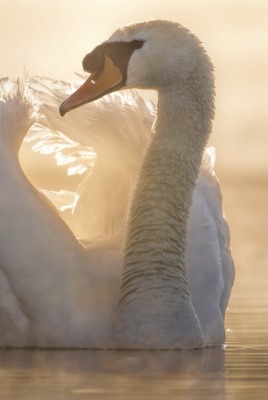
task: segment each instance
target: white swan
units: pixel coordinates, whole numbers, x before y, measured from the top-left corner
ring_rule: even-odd
[[[39,196],[22,174],[13,148],[8,151],[10,158],[3,160],[7,170],[13,163],[16,167],[10,177],[10,181],[19,182],[17,190],[20,194],[14,205],[10,202],[10,185],[4,186],[3,196],[6,200],[4,211],[10,207],[5,220],[11,217],[12,207],[17,206],[20,211],[18,215],[22,221],[22,226],[28,226],[26,232],[31,238],[31,249],[20,258],[19,248],[15,251],[11,267],[9,257],[10,247],[4,244],[1,250],[8,262],[1,265],[10,286],[11,295],[23,310],[24,326],[20,329],[25,333],[20,335],[19,345],[109,347],[152,347],[156,348],[185,347],[193,347],[211,344],[222,344],[224,340],[224,313],[228,301],[232,277],[232,265],[228,245],[228,231],[221,213],[221,201],[218,197],[218,207],[214,208],[214,215],[209,209],[210,202],[215,203],[213,196],[218,196],[218,188],[209,194],[211,187],[218,185],[207,169],[200,178],[200,193],[195,196],[197,205],[202,204],[203,209],[202,218],[198,214],[199,225],[193,229],[193,234],[199,230],[202,236],[204,230],[213,240],[193,242],[208,251],[209,243],[213,245],[198,264],[192,255],[192,262],[201,267],[200,274],[194,267],[190,273],[190,290],[201,323],[203,339],[200,339],[199,323],[194,319],[198,338],[185,342],[185,338],[189,333],[187,329],[182,332],[183,336],[180,341],[174,342],[170,333],[154,342],[145,338],[141,341],[129,340],[122,330],[118,328],[123,340],[115,344],[111,338],[114,316],[117,306],[120,271],[120,252],[103,244],[95,250],[91,248],[86,257],[84,250],[69,232],[68,228],[56,215],[54,211]],[[22,238],[22,230],[10,241],[16,227],[10,223],[6,242],[14,244]],[[29,111],[29,102],[20,99],[15,107],[21,108],[25,102]],[[14,113],[14,109],[9,100],[4,103]],[[211,296],[205,296],[203,290],[208,286]],[[28,223],[28,215],[37,221],[33,224]],[[8,345],[18,345],[18,340],[10,340]],[[6,109],[1,109],[1,114],[8,120],[6,113]],[[41,235],[39,221],[42,221],[43,230]],[[65,250],[68,258],[66,270],[64,266],[66,262]],[[1,339],[2,345],[7,345],[5,339]],[[68,257],[68,253],[72,253],[72,261]],[[153,329],[154,320],[148,327]],[[53,293],[53,288],[57,288],[57,294]],[[26,125],[24,125],[24,135],[26,132]],[[26,243],[28,236],[24,234]],[[189,231],[191,235],[191,222]],[[6,131],[10,130],[10,125]],[[61,258],[62,253],[65,258]],[[224,273],[229,269],[229,273]]]
[[[60,106],[61,115],[88,102],[95,100],[105,94],[122,88],[137,87],[158,90],[158,106],[154,134],[145,157],[131,206],[124,252],[124,265],[119,312],[117,320],[117,328],[123,342],[122,346],[142,348],[150,348],[199,347],[203,342],[200,325],[192,303],[185,264],[187,225],[191,202],[203,153],[211,128],[212,119],[214,115],[214,88],[212,66],[198,39],[187,30],[178,24],[162,21],[152,21],[124,27],[115,32],[110,39],[88,54],[83,61],[83,68],[92,74],[85,83]],[[208,230],[208,235],[218,234],[215,228]],[[213,242],[213,252],[219,250]]]

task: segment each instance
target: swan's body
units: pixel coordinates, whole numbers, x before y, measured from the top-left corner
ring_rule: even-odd
[[[189,224],[188,251],[186,255],[190,285],[189,287],[184,261],[187,224],[192,195],[202,156],[202,151],[207,139],[213,109],[212,102],[207,111],[208,123],[201,122],[200,148],[197,155],[187,155],[189,140],[185,134],[185,142],[176,143],[177,128],[172,121],[167,121],[171,137],[163,138],[163,132],[168,128],[160,122],[158,107],[158,124],[159,130],[149,148],[155,148],[157,158],[148,152],[144,165],[148,165],[149,175],[143,167],[132,206],[124,259],[124,279],[121,295],[120,311],[116,321],[115,338],[112,331],[118,298],[118,289],[121,272],[121,256],[119,251],[122,241],[122,234],[125,230],[125,216],[128,212],[128,204],[137,173],[137,166],[143,155],[138,148],[133,175],[126,184],[127,189],[123,215],[116,216],[115,220],[120,220],[120,232],[112,246],[92,242],[86,256],[83,248],[70,233],[66,225],[56,216],[53,210],[40,199],[25,178],[19,179],[24,183],[18,186],[18,192],[25,193],[27,186],[30,193],[28,197],[21,196],[20,200],[27,205],[22,215],[29,215],[32,209],[37,223],[30,227],[35,233],[31,236],[37,244],[35,253],[48,263],[48,267],[41,263],[28,252],[27,257],[33,260],[25,272],[17,257],[11,267],[8,263],[2,268],[9,282],[15,282],[11,289],[13,296],[23,300],[27,328],[24,341],[20,345],[63,346],[159,348],[192,348],[210,344],[217,345],[224,343],[224,314],[228,301],[233,275],[233,265],[228,246],[229,230],[222,216],[220,193],[217,182],[209,168],[205,168],[200,174]],[[139,35],[135,30],[151,35],[150,22],[147,30],[146,24],[126,28],[127,35]],[[170,174],[171,168],[176,171],[178,184],[183,183],[183,199],[174,182],[174,176]],[[93,188],[96,183],[93,178],[98,176],[98,169],[96,164],[87,187]],[[52,251],[44,252],[43,238],[38,231],[42,225],[44,238],[50,240],[48,246]],[[189,163],[190,178],[185,173],[186,164],[178,169],[180,156]],[[66,254],[73,253],[73,258],[67,261],[68,268],[64,269],[65,259],[58,259],[60,254]],[[187,91],[181,94],[181,108],[188,106]],[[170,30],[186,32],[191,41],[192,36],[177,25],[170,24]],[[50,295],[52,288],[62,288],[57,296]],[[162,104],[169,102],[172,116],[172,100],[167,98]],[[205,231],[210,236],[210,241],[203,240]],[[162,21],[155,24],[160,33]],[[163,185],[167,189],[165,194],[159,190]],[[54,242],[61,242],[60,247],[54,248]],[[105,295],[108,299],[109,307],[105,307],[106,302]],[[148,186],[153,190],[148,197]],[[175,219],[167,223],[172,214]],[[182,113],[180,123],[187,113]],[[146,134],[140,136],[147,142]],[[155,157],[156,162],[154,168],[152,161]],[[165,179],[160,178],[165,170]],[[22,204],[15,204],[20,210]],[[6,246],[7,261],[9,250]],[[196,144],[192,141],[192,151]],[[104,296],[99,295],[103,288]],[[159,145],[154,141],[158,137]],[[134,66],[129,61],[129,68]],[[199,213],[200,204],[203,212]]]
[[[42,103],[41,109],[42,115],[37,126],[34,126],[27,138],[28,142],[35,140],[34,150],[47,154],[55,151],[58,164],[70,162],[70,173],[88,171],[78,187],[77,193],[72,195],[66,191],[55,193],[45,192],[56,205],[76,236],[93,243],[97,240],[108,240],[121,245],[125,229],[131,195],[134,189],[140,165],[151,136],[150,132],[155,113],[153,105],[144,102],[137,94],[123,92],[111,95],[77,109],[62,119],[58,117],[58,106],[70,92],[70,83],[57,83],[44,77],[32,79],[31,86],[38,91],[38,96]],[[189,222],[186,257],[192,300],[202,327],[205,345],[216,345],[224,342],[225,335],[224,326],[224,317],[234,277],[234,269],[229,244],[229,228],[223,216],[220,186],[214,172],[214,151],[208,148],[201,166],[191,209]],[[91,147],[99,149],[98,160],[93,169],[94,157]],[[77,83],[73,83],[73,90],[77,87]],[[64,139],[65,134],[69,139]],[[72,146],[70,140],[74,140]],[[81,150],[82,156],[78,155]]]

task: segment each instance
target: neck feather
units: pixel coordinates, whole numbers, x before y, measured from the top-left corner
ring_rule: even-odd
[[[189,88],[182,91],[172,90],[159,93],[157,117],[154,127],[154,134],[143,163],[130,211],[128,228],[125,245],[123,278],[121,290],[121,309],[132,300],[136,302],[141,297],[149,290],[152,295],[149,301],[154,301],[156,294],[164,293],[165,302],[172,302],[174,298],[179,302],[189,298],[189,288],[185,263],[185,254],[187,234],[187,226],[192,197],[198,174],[203,152],[211,127],[211,112],[206,112],[194,102]]]

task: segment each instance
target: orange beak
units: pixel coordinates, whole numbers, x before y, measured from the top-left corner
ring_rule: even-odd
[[[100,76],[96,82],[93,80],[92,75],[88,78],[80,88],[66,99],[60,106],[59,110],[61,116],[64,116],[67,112],[71,110],[79,107],[89,102],[93,101],[114,90],[120,88],[116,86],[118,86],[122,80],[122,75],[120,69],[115,66],[110,58],[105,54],[104,66],[103,71]]]

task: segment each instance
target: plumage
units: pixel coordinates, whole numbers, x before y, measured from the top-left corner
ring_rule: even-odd
[[[27,273],[28,285],[24,286],[23,267],[6,265],[1,269],[8,274],[8,282],[17,281],[11,293],[15,300],[23,298],[23,291],[28,291],[24,305],[27,325],[25,340],[21,345],[58,346],[166,348],[189,348],[207,345],[219,345],[224,343],[224,317],[233,280],[233,263],[229,246],[229,228],[223,217],[220,188],[213,171],[213,158],[207,153],[201,168],[193,199],[188,227],[186,262],[189,281],[189,291],[186,284],[186,298],[191,298],[189,310],[179,314],[180,326],[178,336],[176,323],[177,317],[162,305],[161,280],[158,294],[157,283],[153,292],[153,299],[148,310],[148,300],[140,299],[149,318],[146,322],[136,309],[126,309],[127,318],[122,322],[118,316],[118,305],[122,258],[121,249],[125,234],[130,202],[139,175],[138,171],[151,138],[150,130],[155,113],[154,107],[141,99],[135,94],[113,94],[66,114],[64,120],[55,112],[59,104],[72,90],[71,84],[38,78],[31,82],[31,87],[38,91],[38,98],[42,101],[41,116],[30,132],[27,140],[35,139],[35,149],[47,153],[55,150],[58,162],[69,162],[85,175],[76,195],[68,194],[69,198],[75,199],[73,209],[62,214],[75,234],[88,242],[86,256],[83,246],[69,232],[68,228],[40,196],[21,196],[26,190],[26,185],[19,185],[20,201],[17,206],[21,214],[21,203],[25,202],[28,206],[24,218],[32,212],[37,216],[44,213],[45,218],[33,227],[35,233],[31,236],[31,243],[40,257],[38,267],[32,261]],[[157,192],[162,202],[161,186],[161,172],[166,167],[161,155],[173,146],[178,154],[181,150],[168,138],[164,146],[159,146],[154,169],[159,181]],[[170,330],[161,335],[159,323],[162,308]],[[142,245],[150,265],[152,255],[150,240],[143,239]],[[161,247],[153,252],[163,259],[163,252],[170,251],[170,247],[160,240]],[[74,254],[72,260],[68,260],[67,272],[64,268],[66,260],[59,257],[67,249]],[[165,228],[166,236],[176,243],[179,237],[172,233],[173,223]],[[60,205],[69,203],[64,193],[51,195]],[[38,243],[45,241],[47,237],[53,245],[48,255]],[[136,36],[140,26],[127,27],[123,34]],[[162,21],[153,23],[160,33],[163,25],[171,27],[171,31],[179,29]],[[150,23],[140,29],[145,36],[147,31],[152,41]],[[189,330],[189,312],[193,316],[194,336]],[[32,307],[42,321],[35,320],[27,310]],[[170,197],[171,205],[174,209],[180,208],[175,198]],[[168,217],[164,207],[161,229]],[[57,288],[58,296],[50,296],[52,288]],[[28,191],[36,193],[35,189],[28,183]],[[171,178],[169,186],[172,194],[174,183]],[[178,304],[175,293],[171,306]],[[57,228],[53,237],[49,228]],[[53,246],[61,239],[61,248]],[[133,328],[144,324],[145,330]],[[83,301],[77,299],[78,293],[83,295]],[[39,298],[32,297],[35,291],[39,293]],[[169,282],[176,282],[176,273]],[[121,291],[121,305],[123,293],[124,282]],[[189,163],[193,154],[189,151]],[[153,291],[149,284],[146,290]],[[137,192],[133,202],[137,203]],[[178,163],[174,157],[174,167]],[[153,314],[155,320],[149,320]],[[152,335],[158,338],[152,341]],[[33,257],[29,251],[28,258]],[[6,255],[10,251],[7,246]],[[141,179],[145,179],[141,172]]]
[[[34,106],[31,98],[26,95],[22,82],[18,81],[14,85],[10,84],[8,89],[4,86],[5,92],[0,103],[1,127],[1,170],[0,181],[1,189],[0,208],[1,212],[0,223],[0,260],[1,270],[9,284],[13,305],[10,301],[10,310],[1,303],[0,321],[5,320],[8,312],[9,320],[13,320],[15,314],[16,331],[11,338],[8,330],[0,338],[0,345],[5,346],[80,347],[110,347],[111,322],[116,305],[119,284],[118,279],[114,282],[114,275],[118,277],[118,262],[113,266],[113,260],[116,249],[104,251],[103,260],[97,261],[94,247],[90,256],[59,215],[54,207],[43,194],[34,188],[25,176],[19,165],[17,150],[21,139],[26,133],[34,118],[32,114]],[[110,260],[112,265],[106,268],[105,257]],[[8,290],[8,284],[3,280],[4,290]],[[19,322],[17,315],[23,320],[17,328]]]

